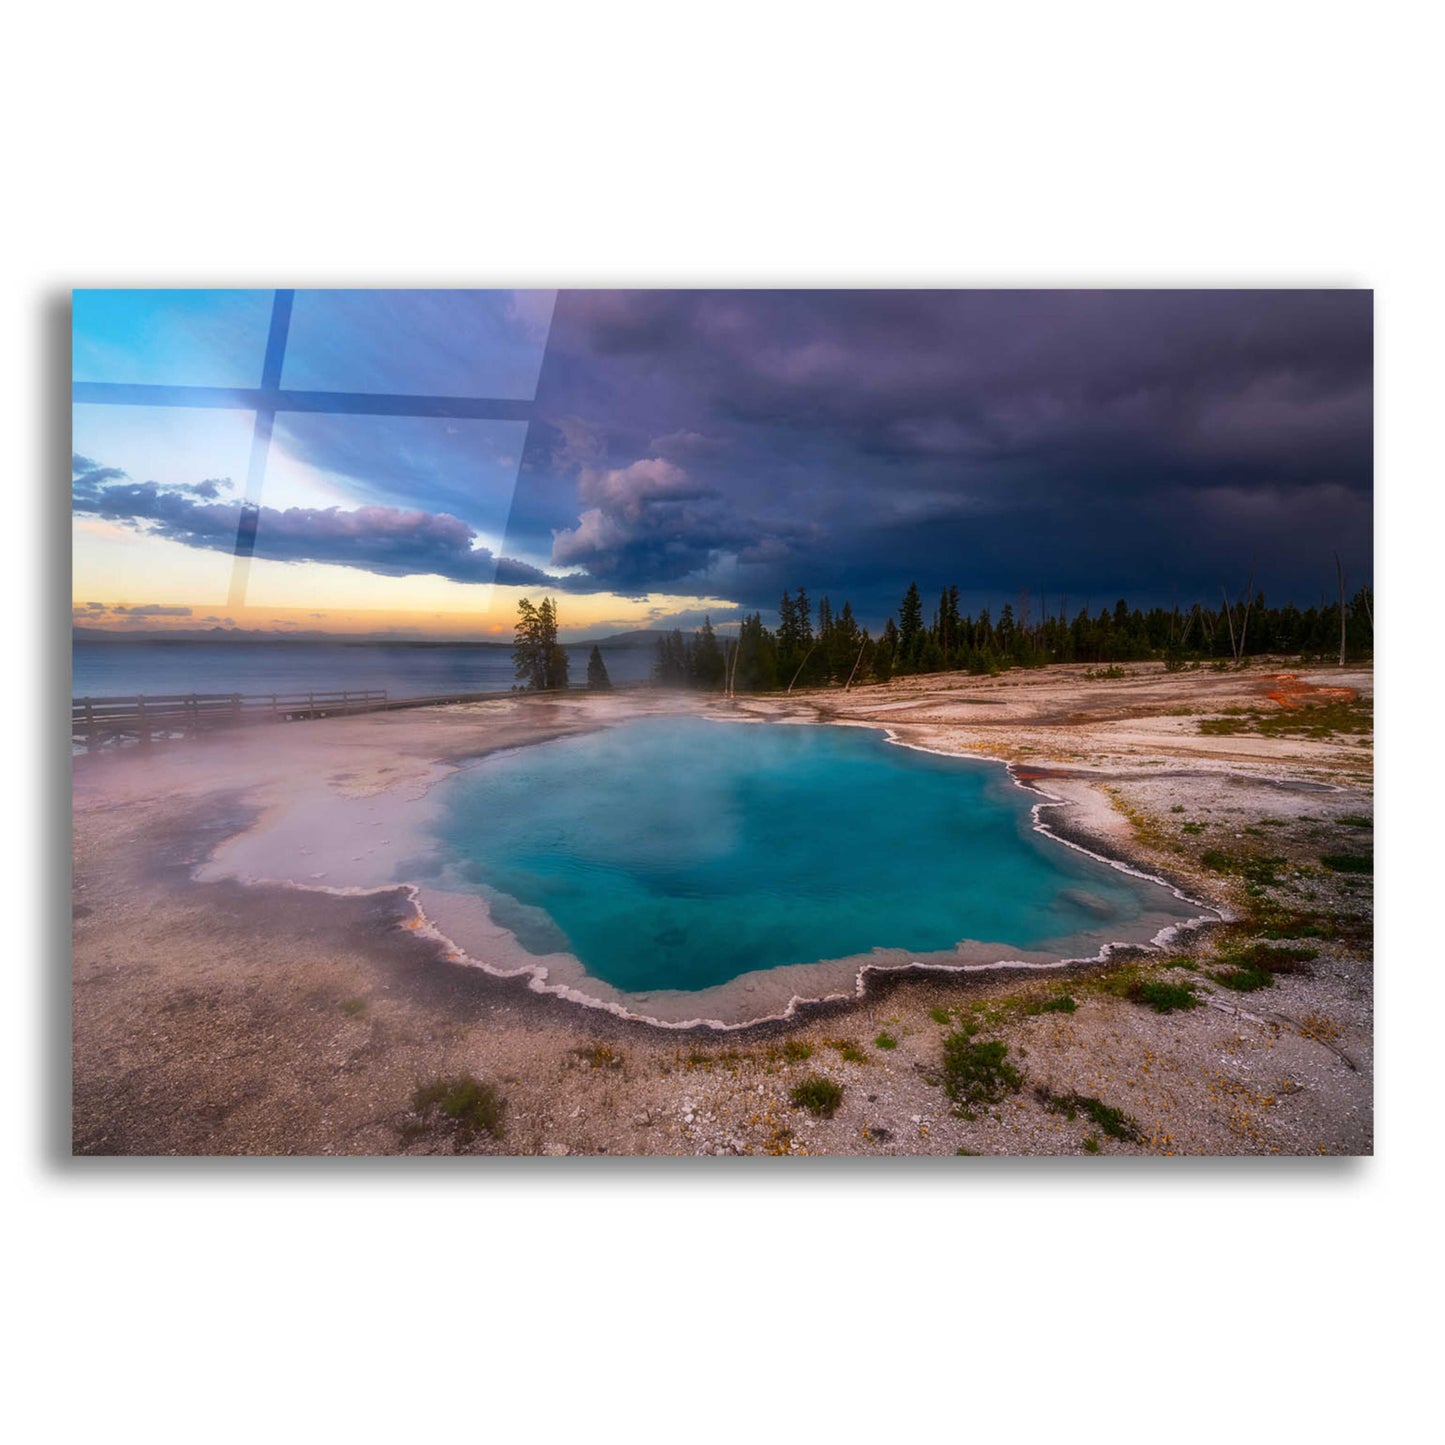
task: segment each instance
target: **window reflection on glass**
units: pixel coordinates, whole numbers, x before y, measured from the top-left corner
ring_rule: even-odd
[[[285,389],[442,396],[530,399],[534,396],[555,298],[554,291],[396,291],[298,290],[295,294],[282,378]]]
[[[145,591],[143,558],[154,557],[179,593],[236,614],[248,606],[306,608],[326,595],[354,607],[399,605],[402,578],[421,606],[465,610],[489,590],[510,513],[554,302],[552,292],[280,292],[75,292],[75,512],[88,575],[104,578],[112,596]]]
[[[283,414],[277,418],[267,462],[247,597],[255,605],[295,605],[295,577],[267,562],[304,561],[362,566],[373,595],[388,589],[377,580],[390,576],[435,577],[454,584],[490,583],[511,507],[527,424],[523,423],[354,415]]]
[[[124,384],[253,387],[260,383],[274,295],[273,291],[78,290],[73,293],[73,380]]]
[[[157,576],[163,576],[175,595],[223,604],[228,596],[243,485],[252,441],[254,414],[249,411],[77,404],[73,409],[74,572],[109,602],[154,601]]]

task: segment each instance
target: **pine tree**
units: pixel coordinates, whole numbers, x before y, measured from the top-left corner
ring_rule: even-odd
[[[886,621],[883,634],[874,654],[874,676],[878,681],[887,682],[893,674],[900,644],[899,631],[891,616]]]
[[[529,690],[563,689],[568,686],[569,661],[565,649],[557,641],[558,619],[554,600],[547,598],[538,606],[523,598],[518,603],[518,618],[515,626],[513,655],[515,677]]]
[[[722,689],[724,678],[724,658],[709,617],[705,616],[703,626],[694,637],[688,658],[689,678],[693,686],[710,691]]]
[[[543,687],[545,682],[545,656],[541,640],[541,626],[539,610],[528,599],[524,598],[518,602],[518,618],[515,626],[513,655],[515,677],[524,687],[535,690]]]
[[[912,671],[917,667],[919,641],[923,631],[923,619],[921,597],[915,581],[910,585],[901,605],[899,615],[897,655],[894,660],[894,671]]]
[[[754,613],[751,617],[745,618],[740,627],[734,684],[738,691],[770,691],[778,686],[777,639],[763,626],[760,613]]]
[[[546,598],[539,607],[542,635],[545,646],[545,686],[549,689],[565,689],[569,682],[569,660],[565,650],[557,641],[558,621],[556,607],[552,599]]]
[[[589,690],[598,691],[611,690],[612,685],[599,647],[594,643],[589,656],[587,672],[587,686]]]
[[[653,671],[654,680],[662,686],[675,687],[685,687],[689,680],[689,666],[687,645],[680,630],[676,629],[659,637]]]

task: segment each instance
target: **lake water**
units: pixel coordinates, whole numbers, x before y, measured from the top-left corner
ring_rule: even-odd
[[[510,648],[451,645],[419,647],[392,644],[155,642],[105,643],[78,641],[73,644],[72,697],[85,697],[219,693],[263,694],[301,691],[386,690],[393,698],[435,696],[455,692],[508,691],[515,681]],[[648,648],[608,649],[603,656],[614,684],[648,679],[654,654]],[[571,683],[576,687],[585,683],[589,647],[568,647]]]
[[[483,760],[443,785],[442,808],[433,825],[452,888],[465,887],[487,898],[492,916],[533,953],[571,952],[594,977],[625,991],[695,990],[725,983],[748,971],[859,955],[878,948],[934,953],[970,939],[1028,950],[1062,947],[1082,936],[1122,938],[1145,917],[1197,913],[1167,890],[1043,837],[1031,828],[1030,797],[993,764],[937,756],[893,745],[876,731],[856,728],[718,723],[696,718],[637,719],[605,731],[529,747]]]

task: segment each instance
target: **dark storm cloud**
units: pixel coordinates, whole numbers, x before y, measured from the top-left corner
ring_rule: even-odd
[[[718,292],[562,293],[556,308],[534,424],[508,531],[508,549],[532,554],[583,567],[594,580],[635,591],[688,586],[769,608],[784,585],[846,593],[881,617],[909,580],[1009,596],[1021,586],[1148,598],[1241,585],[1253,558],[1268,586],[1307,595],[1339,546],[1355,574],[1369,571],[1371,516],[1371,295],[1360,292],[1100,292]]]
[[[476,544],[476,532],[462,520],[447,514],[380,506],[353,508],[260,508],[253,555],[277,561],[330,563],[392,576],[432,574],[458,581],[569,587],[569,578],[553,578],[529,564],[498,556]],[[181,487],[131,481],[123,471],[74,456],[73,510],[196,548],[234,552],[241,509],[239,502],[207,500],[216,493],[214,482]]]

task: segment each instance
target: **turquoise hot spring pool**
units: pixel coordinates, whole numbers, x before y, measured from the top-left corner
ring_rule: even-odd
[[[1066,957],[1081,944],[1096,952],[1100,939],[1137,938],[1141,924],[1198,912],[1168,889],[1041,835],[1032,825],[1031,806],[1039,797],[1018,787],[996,763],[945,757],[895,745],[877,730],[831,726],[732,723],[675,716],[633,720],[608,729],[493,755],[463,769],[444,785],[433,829],[449,887],[482,894],[493,918],[533,954],[570,953],[595,977],[627,993],[713,988],[748,972],[893,950],[937,956],[971,941]]]

